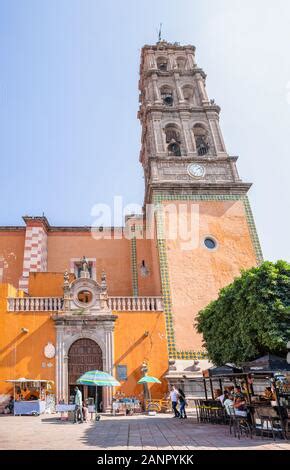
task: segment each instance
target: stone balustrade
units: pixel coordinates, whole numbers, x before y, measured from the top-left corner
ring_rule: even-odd
[[[163,306],[162,297],[157,297],[153,296],[151,297],[109,297],[108,301],[109,303],[109,308],[113,310],[120,311],[163,311]]]
[[[59,297],[25,297],[23,298],[8,298],[8,310],[11,312],[34,311],[50,311],[54,312],[62,310],[63,302],[63,298]]]
[[[63,297],[26,297],[22,298],[18,298],[8,298],[8,311],[13,312],[33,311],[48,312],[58,312],[62,310],[63,306]],[[121,296],[119,297],[109,297],[108,302],[109,308],[116,311],[163,311],[163,306],[162,297],[150,296],[152,297],[131,297]]]

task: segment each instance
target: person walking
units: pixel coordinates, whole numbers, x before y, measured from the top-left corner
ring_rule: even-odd
[[[179,418],[182,419],[187,419],[187,417],[185,408],[187,404],[186,402],[186,398],[184,393],[182,389],[178,389],[179,399],[180,406],[179,409],[179,414],[180,414]]]
[[[78,387],[76,386],[74,390],[75,392],[75,398],[74,403],[75,401],[74,420],[74,424],[79,423],[83,423],[82,401],[82,394]]]
[[[177,406],[178,402],[179,394],[176,388],[172,384],[170,392],[170,396],[172,407],[172,409],[174,413],[174,417],[177,418],[181,415],[180,414],[178,410],[177,411]]]

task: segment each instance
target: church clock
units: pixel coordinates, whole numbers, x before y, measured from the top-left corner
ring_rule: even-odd
[[[201,178],[205,176],[205,169],[203,165],[195,164],[190,164],[187,169],[188,173],[191,177],[197,178]]]

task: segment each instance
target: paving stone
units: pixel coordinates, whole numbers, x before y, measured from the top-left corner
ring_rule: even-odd
[[[159,449],[166,450],[213,450],[217,449],[268,450],[290,450],[290,444],[286,441],[255,437],[251,439],[243,437],[239,440],[230,435],[227,426],[200,424],[189,418],[186,422],[172,419],[170,415],[160,414],[153,418],[145,415],[138,415],[130,417],[119,417],[103,416],[99,422],[90,421],[81,425],[74,425],[70,422],[60,421],[58,415],[35,417],[19,417],[0,415],[0,450],[19,449],[45,450],[68,449],[95,450],[99,449],[116,450],[126,450],[130,449],[147,450]],[[31,431],[27,435],[27,429]]]

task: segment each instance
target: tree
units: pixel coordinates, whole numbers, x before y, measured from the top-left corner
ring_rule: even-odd
[[[270,353],[287,356],[287,343],[290,339],[290,264],[281,260],[275,263],[265,262],[261,265],[242,272],[241,276],[235,279],[233,283],[220,290],[218,299],[212,302],[198,314],[196,326],[199,333],[203,333],[204,345],[208,352],[209,357],[217,366],[230,362],[237,364],[251,360],[263,354]]]

